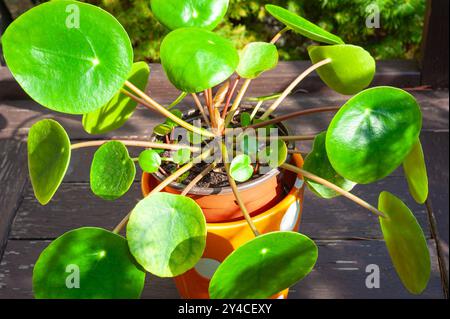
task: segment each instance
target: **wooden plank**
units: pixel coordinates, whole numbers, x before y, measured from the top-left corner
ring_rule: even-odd
[[[310,275],[291,289],[290,298],[323,299],[358,298],[442,298],[439,274],[433,240],[429,242],[433,265],[432,276],[428,287],[423,295],[415,297],[407,293],[401,284],[392,267],[384,243],[380,241],[319,241],[319,258],[314,270]],[[0,298],[19,298],[24,299],[33,298],[32,289],[32,269],[41,251],[48,245],[49,241],[18,241],[10,240],[8,244],[4,259],[0,265]],[[178,298],[178,294],[171,279],[158,279],[149,276],[142,297],[146,299],[155,299]],[[364,271],[369,264],[377,264],[380,268],[380,289],[367,289],[364,282],[368,274]],[[353,271],[345,270],[338,268],[359,268]],[[342,264],[343,261],[351,261],[353,264]]]
[[[449,34],[449,0],[427,0],[427,13],[425,19],[425,25],[423,35],[422,47],[421,70],[422,77],[421,82],[426,85],[430,85],[436,88],[448,88],[448,78],[449,62],[448,64],[449,50],[448,42]]]
[[[434,240],[428,241],[432,262],[432,274],[428,287],[422,295],[414,296],[408,293],[401,283],[393,268],[384,242],[380,241],[318,241],[319,259],[312,273],[291,290],[290,298],[323,299],[346,299],[350,298],[365,299],[443,298],[443,294],[440,281],[439,269]],[[367,276],[366,269],[367,265],[378,265],[380,272],[380,289],[368,289],[365,284]]]
[[[44,207],[35,200],[32,190],[29,186],[24,195],[24,200],[18,211],[12,230],[11,237],[15,239],[53,239],[72,229],[85,226],[96,226],[111,229],[131,210],[142,197],[139,183],[134,184],[131,191],[124,197],[114,202],[107,202],[95,197],[91,192],[87,183],[64,183],[50,204]],[[377,219],[369,212],[343,198],[339,198],[327,201],[316,197],[308,191],[306,195],[301,231],[316,239],[323,239],[338,238],[342,239],[357,238],[381,238]],[[360,186],[354,193],[377,205],[379,193],[383,190],[391,191],[403,199],[413,209],[427,236],[430,237],[427,212],[425,208],[414,203],[409,194],[404,179],[394,176],[370,186]]]
[[[27,179],[26,148],[25,144],[23,142],[12,140],[0,140],[0,183],[1,187],[0,196],[0,261],[2,257],[4,248],[6,244],[12,223],[21,199],[23,190]]]
[[[432,223],[434,222],[435,226],[435,236],[437,240],[440,253],[442,258],[443,274],[446,275],[445,281],[448,286],[449,270],[449,181],[449,133],[448,132],[425,133],[422,137],[422,141],[427,163],[430,186],[429,204]]]
[[[81,117],[57,113],[42,107],[36,103],[28,100],[8,100],[0,102],[1,116],[4,127],[0,126],[0,138],[26,138],[30,127],[37,121],[43,118],[50,117],[59,121],[67,130],[71,139],[96,139],[118,137],[133,137],[148,138],[152,134],[154,126],[164,121],[163,117],[140,106],[129,121],[121,128],[109,133],[97,136],[91,136],[84,131],[81,124]],[[418,91],[413,93],[421,105],[424,116],[424,130],[448,130],[449,122],[449,98],[448,91]],[[322,106],[337,106],[342,105],[350,98],[330,92],[298,93],[288,98],[275,113],[281,115],[304,109]],[[333,114],[318,114],[286,121],[294,134],[311,134],[325,130],[332,118]],[[180,106],[183,111],[192,106],[191,99],[187,98]],[[175,99],[175,94],[170,97]],[[266,93],[272,91],[266,89]],[[257,96],[251,94],[248,96]]]

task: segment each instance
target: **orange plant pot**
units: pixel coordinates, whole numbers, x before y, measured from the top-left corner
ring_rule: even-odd
[[[210,280],[218,266],[236,249],[250,240],[255,238],[246,221],[241,217],[239,220],[224,219],[219,222],[212,222],[207,216],[207,241],[204,255],[195,268],[176,278],[175,279],[176,285],[180,294],[183,299],[209,299],[208,289]],[[290,189],[289,193],[270,208],[261,213],[254,215],[253,220],[256,226],[261,233],[267,233],[275,231],[294,231],[298,229],[300,222],[303,205],[304,183],[302,176],[286,172],[282,180]],[[159,181],[149,174],[144,174],[142,181],[142,188],[144,196],[147,196],[151,190]],[[303,158],[298,153],[292,156],[292,163],[301,168],[303,164]],[[285,299],[288,295],[288,289],[272,297],[275,299]],[[204,209],[202,205],[205,201],[201,201],[197,203]],[[258,196],[263,196],[265,193],[257,193]],[[282,189],[281,181],[278,186]],[[173,192],[173,188],[168,190]]]

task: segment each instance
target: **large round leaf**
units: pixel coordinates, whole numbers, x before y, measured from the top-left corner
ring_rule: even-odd
[[[69,137],[63,127],[57,122],[53,120],[47,119],[34,124],[31,128],[28,137],[28,163],[30,176],[35,195],[38,200],[42,205],[46,205],[53,197],[60,185],[65,175],[69,165],[71,154],[71,145]]]
[[[139,299],[144,286],[145,273],[137,264],[129,251],[126,240],[120,236],[99,228],[82,228],[68,232],[51,243],[41,254],[34,267],[33,274],[33,289],[35,297],[39,299]]]
[[[328,129],[326,140],[326,148],[329,159],[334,169],[343,177],[359,184],[368,184],[384,178],[393,172],[404,160],[418,139],[422,124],[422,118],[420,108],[413,96],[403,90],[390,87],[378,87],[363,91],[348,101],[335,116]]]
[[[259,299],[268,298],[281,291],[290,287],[310,273],[314,266],[318,257],[318,249],[314,242],[302,234],[291,232],[275,232],[260,236],[246,243],[231,254],[220,266],[215,273],[210,283],[209,290],[211,299]]]
[[[413,294],[419,294],[423,292],[428,283],[431,271],[431,264],[429,252],[424,234],[420,226],[415,217],[408,207],[399,199],[386,191],[380,194],[379,203],[379,210],[385,214],[386,218],[380,217],[380,224],[388,250],[395,268],[401,280],[406,288]]]
[[[187,197],[165,193],[157,193],[142,200],[133,210],[127,226],[127,237],[131,252],[138,262],[149,272],[160,277],[174,277],[180,275],[193,268],[201,257],[206,245],[206,221],[201,209],[195,201]]]
[[[232,43],[228,40],[212,32],[197,28],[183,28],[171,32],[163,41],[161,47],[161,62],[166,73],[169,79],[175,87],[182,91],[192,93],[196,93],[215,86],[221,83],[232,75],[239,63],[239,56]]]
[[[121,92],[118,92],[106,105],[95,111],[85,114],[82,121],[83,126],[86,131],[91,134],[103,134],[117,129],[124,125],[134,112],[137,106],[137,102],[136,102]],[[144,62],[138,62],[133,65],[128,81],[132,83],[137,87],[143,91],[145,91],[146,86],[150,72],[148,64]],[[129,89],[125,87],[122,88],[129,91]]]
[[[332,61],[316,70],[322,80],[332,89],[339,93],[349,95],[356,94],[370,85],[374,77],[376,69],[376,64],[374,59],[369,52],[358,46],[344,45],[320,46],[313,46],[308,48],[309,55],[313,63],[315,64],[328,58]]]
[[[236,71],[242,78],[252,79],[258,77],[262,73],[271,69],[275,68],[278,62],[279,57],[277,48],[274,44],[262,42],[252,42],[245,47],[240,54],[240,61],[238,67]]]
[[[229,0],[151,0],[150,2],[153,13],[159,21],[168,28],[172,30],[185,27],[197,27],[212,30],[221,22],[227,11],[229,3]]]
[[[416,143],[411,151],[403,163],[403,167],[408,184],[410,192],[413,197],[417,203],[422,204],[427,200],[428,196],[429,189],[427,171],[422,146],[420,140],[416,142]]]
[[[325,142],[326,140],[326,132],[323,132],[315,138],[313,148],[310,154],[305,159],[303,168],[307,171],[329,181],[347,191],[352,190],[356,184],[346,179],[338,174],[331,165],[326,152]],[[320,197],[330,199],[339,196],[340,194],[329,188],[307,178],[306,180],[309,189]]]
[[[130,157],[127,149],[123,143],[116,141],[111,141],[100,147],[95,154],[92,162],[90,174],[90,186],[94,194],[106,200],[114,200],[119,198],[127,192],[131,186],[134,180],[136,172],[136,168],[134,162]]]
[[[312,40],[325,43],[332,44],[342,44],[344,43],[341,38],[328,32],[304,18],[299,16],[292,12],[281,7],[274,5],[266,5],[266,10],[279,21],[296,32]]]

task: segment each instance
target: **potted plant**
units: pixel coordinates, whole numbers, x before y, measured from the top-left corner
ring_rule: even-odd
[[[145,197],[112,231],[96,228],[80,228],[62,235],[43,251],[34,268],[33,287],[36,298],[140,298],[147,272],[162,277],[175,277],[181,295],[186,298],[284,298],[288,288],[306,276],[314,267],[318,254],[317,246],[311,239],[294,231],[300,220],[304,184],[322,199],[344,196],[372,212],[379,222],[393,263],[405,287],[413,294],[419,294],[426,288],[430,274],[430,257],[423,232],[413,214],[401,200],[387,192],[381,192],[377,208],[349,192],[358,184],[369,184],[384,178],[403,165],[412,195],[417,202],[424,203],[428,195],[427,176],[419,136],[422,124],[420,106],[406,91],[390,87],[367,88],[375,75],[375,61],[363,48],[344,43],[340,38],[282,7],[267,5],[266,10],[286,27],[269,42],[250,43],[239,53],[228,40],[212,32],[227,12],[228,0],[202,1],[150,0],[154,16],[171,30],[161,45],[161,62],[168,78],[182,93],[170,106],[163,106],[144,92],[150,71],[147,64],[133,61],[132,47],[127,34],[115,18],[98,7],[71,0],[47,2],[29,10],[9,26],[2,39],[6,61],[16,80],[35,101],[57,112],[83,115],[83,125],[88,133],[99,134],[119,128],[130,118],[138,103],[168,119],[156,128],[152,139],[144,141],[92,141],[72,145],[63,127],[52,119],[43,119],[32,126],[28,139],[29,174],[36,197],[43,206],[50,202],[66,173],[72,151],[85,147],[98,147],[91,165],[90,185],[93,193],[104,200],[115,200],[126,193],[134,180],[137,162],[145,173],[141,182]],[[256,98],[257,104],[248,109],[240,106],[253,79],[278,64],[276,42],[288,30],[320,43],[308,49],[313,64],[280,94]],[[352,96],[341,108],[319,108],[277,117],[274,112],[299,83],[314,70],[333,91]],[[336,112],[326,132],[313,136],[291,136],[282,121],[318,112]],[[293,143],[299,140],[314,140],[314,148],[304,161]],[[186,114],[174,108],[189,94],[197,107]],[[126,147],[143,148],[140,158],[131,158]],[[119,235],[126,228],[126,238]]]

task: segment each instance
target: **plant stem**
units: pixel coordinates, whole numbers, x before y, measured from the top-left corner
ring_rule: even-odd
[[[173,150],[188,149],[193,152],[197,152],[201,149],[197,147],[193,147],[186,145],[169,144],[141,141],[118,140],[103,140],[99,141],[93,141],[83,142],[71,145],[71,149],[74,150],[90,147],[94,147],[101,146],[106,143],[113,141],[120,142],[127,146],[136,147],[141,147],[145,148],[158,149]]]
[[[162,182],[153,189],[147,196],[148,197],[157,193],[161,191],[166,187],[176,180],[192,168],[199,159],[201,161],[211,155],[213,149],[210,149],[200,155],[189,163],[185,165],[168,177]],[[127,223],[131,215],[131,211],[130,213],[126,215],[118,225],[114,228],[113,232],[117,234],[120,232]]]
[[[177,99],[172,102],[167,108],[169,110],[170,110],[176,106],[183,101],[185,97],[186,97],[188,93],[184,92],[182,92],[177,98]]]
[[[211,127],[211,124],[200,101],[198,97],[195,93],[192,93],[192,96],[196,105],[202,116],[206,124]]]
[[[261,107],[263,105],[264,101],[259,101],[255,107],[251,115],[250,121],[251,120],[252,122],[254,118]]]
[[[297,85],[311,73],[322,66],[327,64],[331,62],[331,59],[327,58],[315,64],[309,68],[297,77],[288,87],[283,93],[272,105],[264,114],[261,118],[262,120],[266,120],[277,108],[284,100],[295,88]]]
[[[228,81],[220,87],[216,93],[213,100],[213,104],[215,108],[220,108],[223,103],[225,100],[229,91],[230,86],[230,82]]]
[[[217,163],[214,161],[213,163],[206,168],[189,183],[183,191],[181,195],[184,196],[186,196],[190,191],[193,188],[207,175],[216,167]]]
[[[236,111],[238,108],[252,80],[250,79],[246,79],[239,92],[225,120],[225,126],[224,126],[226,129],[231,122],[232,121]]]
[[[152,107],[161,114],[166,117],[169,118],[179,125],[183,127],[188,130],[201,135],[209,137],[216,137],[213,133],[201,128],[195,127],[179,118],[168,110],[155,101],[150,97],[143,92],[138,88],[128,81],[124,84],[150,105],[152,110]],[[144,105],[148,107],[150,106],[144,103]]]
[[[334,112],[338,111],[341,107],[323,107],[321,108],[315,108],[307,110],[298,111],[293,113],[282,116],[266,121],[246,127],[247,128],[251,128],[255,129],[264,127],[291,119],[301,116],[319,113],[328,112]]]
[[[231,187],[237,202],[248,224],[255,236],[256,237],[260,235],[260,234],[255,225],[248,211],[245,206],[244,202],[240,194],[236,183],[232,177],[231,178],[230,170],[230,166],[228,162],[228,155],[227,151],[226,146],[223,142],[222,144],[222,155],[225,168],[230,186]]]
[[[122,88],[121,91],[121,93],[127,96],[131,99],[140,104],[148,107],[155,111],[157,111],[152,107],[154,106],[149,105],[147,102],[140,98],[134,95],[130,92]]]
[[[234,81],[234,82],[230,90],[229,90],[227,98],[224,109],[223,108],[222,119],[224,119],[226,117],[231,100],[237,87],[240,80],[240,79],[239,75]]]
[[[295,173],[300,174],[306,178],[307,178],[318,183],[331,189],[345,197],[355,202],[355,203],[368,210],[379,217],[387,218],[384,214],[376,208],[365,201],[358,197],[330,182],[322,178],[304,170],[292,165],[288,164],[284,164],[280,167],[282,168]]]
[[[285,28],[281,30],[281,31],[276,34],[270,42],[270,43],[274,44],[280,39],[283,34],[289,30],[291,29],[289,27],[285,27]]]

